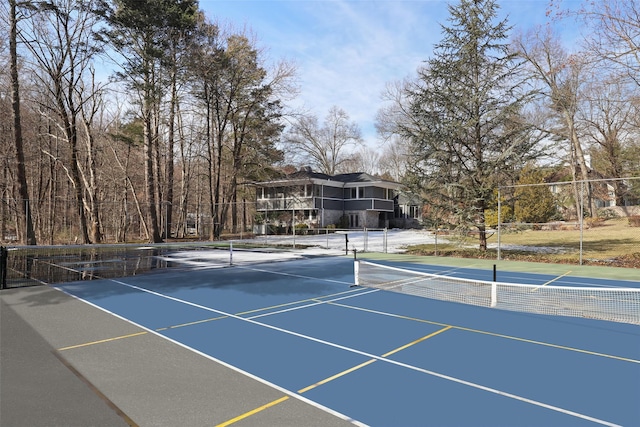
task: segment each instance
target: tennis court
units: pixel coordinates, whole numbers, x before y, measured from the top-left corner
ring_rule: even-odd
[[[43,315],[52,312],[55,300],[69,297],[81,313],[75,324],[51,341],[56,350],[136,425],[283,425],[458,426],[523,426],[640,425],[640,328],[637,324],[517,312],[430,299],[362,286],[354,287],[354,262],[352,256],[303,256],[277,262],[263,262],[264,254],[234,255],[234,265],[216,269],[205,251],[195,255],[184,252],[166,255],[181,267],[125,277],[56,284],[44,301],[3,292],[3,298],[24,314],[30,305],[41,310],[33,324],[44,324]],[[545,274],[500,270],[498,280],[544,287],[559,286],[640,288],[640,281],[580,277],[570,274]],[[378,263],[406,269],[478,280],[491,280],[491,268],[418,264],[398,255]],[[128,369],[123,353],[132,360],[147,360],[149,365],[164,357],[156,379],[143,375],[145,362]],[[161,388],[174,399],[158,401],[156,392],[132,395],[128,386],[150,380],[147,390]],[[204,377],[201,369],[224,369],[234,374],[223,382]],[[179,372],[169,385],[164,383],[170,370]],[[42,334],[51,338],[56,320]],[[119,365],[105,366],[99,362],[109,358]]]

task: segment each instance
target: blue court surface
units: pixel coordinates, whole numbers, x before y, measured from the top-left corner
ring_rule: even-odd
[[[578,318],[537,315],[437,301],[374,289],[354,287],[353,260],[347,257],[309,259],[212,269],[177,270],[116,279],[71,283],[56,286],[60,289],[191,350],[282,390],[282,398],[217,425],[239,424],[287,399],[302,398],[357,425],[384,426],[640,426],[640,326]],[[554,280],[555,285],[640,287],[640,282],[627,281],[619,283],[593,279],[501,272],[498,280],[516,283],[542,284]],[[490,271],[395,263],[401,267],[487,280]]]

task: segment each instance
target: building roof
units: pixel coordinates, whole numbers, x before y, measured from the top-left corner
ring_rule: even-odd
[[[304,168],[287,175],[282,178],[265,182],[256,182],[255,185],[279,184],[313,180],[316,181],[323,181],[336,184],[340,183],[344,185],[349,184],[355,184],[362,183],[375,184],[381,187],[399,188],[403,186],[396,182],[382,179],[363,172],[350,173],[334,175],[330,175],[313,171],[309,168]]]

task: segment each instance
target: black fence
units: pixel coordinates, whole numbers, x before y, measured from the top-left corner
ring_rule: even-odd
[[[79,246],[59,247],[11,248],[2,247],[0,265],[1,289],[90,280],[130,276],[171,267],[172,263],[163,259],[162,254],[169,250],[158,247],[140,247],[136,245],[129,247],[125,246],[111,247],[83,247]]]
[[[5,289],[7,285],[7,268],[8,254],[8,250],[4,246],[0,246],[0,289]]]

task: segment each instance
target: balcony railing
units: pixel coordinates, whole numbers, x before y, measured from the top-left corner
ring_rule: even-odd
[[[392,200],[363,198],[364,199],[349,199],[345,200],[329,199],[324,199],[324,206],[321,198],[306,197],[304,198],[264,199],[257,199],[257,210],[262,211],[287,210],[300,210],[325,208],[330,209],[365,210],[373,210],[393,212],[394,208],[394,204]],[[335,203],[339,203],[338,207]]]
[[[305,197],[307,198],[284,199],[257,199],[257,210],[293,210],[312,209],[314,208],[313,199],[312,197]]]

